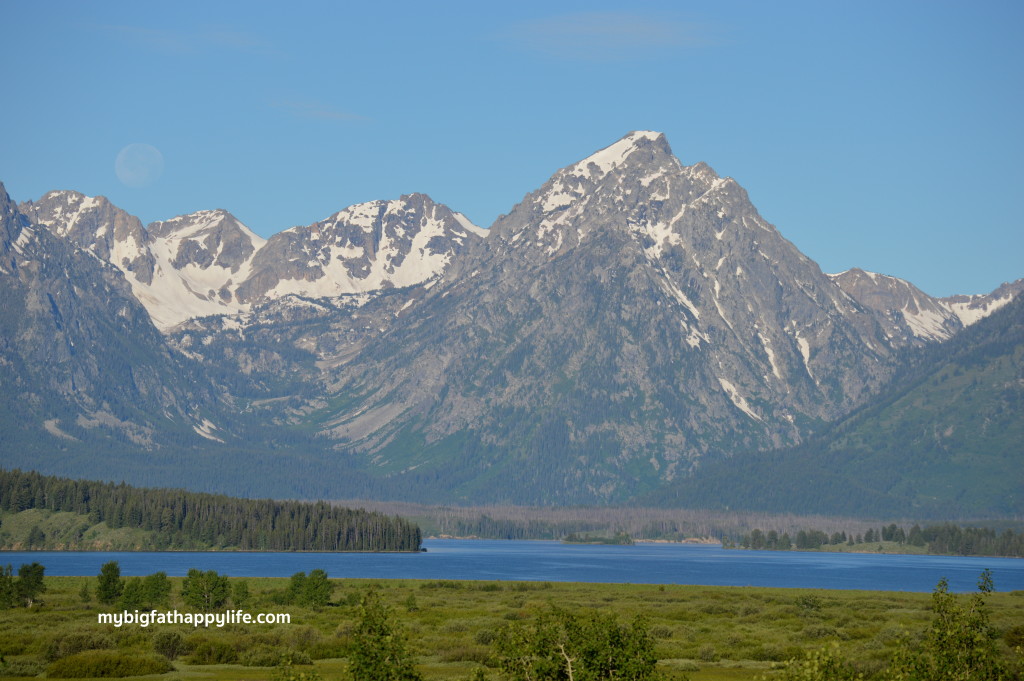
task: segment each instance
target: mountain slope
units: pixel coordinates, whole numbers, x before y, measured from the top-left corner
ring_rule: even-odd
[[[160,433],[186,434],[203,422],[201,408],[218,400],[189,367],[171,353],[119,271],[95,254],[103,245],[84,251],[31,222],[16,208],[0,184],[0,251],[3,255],[0,274],[4,295],[0,304],[0,369],[6,396],[2,402],[5,444],[18,440],[20,447],[5,446],[5,463],[37,464],[36,454],[49,448],[75,448],[84,440],[120,442],[137,449],[153,448]],[[117,222],[128,234],[137,233],[131,221]]]
[[[1017,298],[941,345],[928,346],[908,356],[904,371],[877,397],[803,446],[763,455],[749,454],[709,465],[693,476],[638,500],[642,504],[857,515],[880,517],[899,515],[917,518],[982,518],[1022,514],[1024,506],[1024,299]]]
[[[687,473],[701,458],[796,443],[809,426],[851,410],[885,380],[893,347],[874,315],[841,290],[758,214],[739,185],[703,164],[682,167],[660,134],[640,131],[563,170],[494,224],[486,241],[472,246],[407,316],[332,375],[333,403],[315,415],[323,435],[373,458],[371,468],[409,494],[563,503],[606,501]],[[426,480],[441,480],[445,488],[425,489]]]

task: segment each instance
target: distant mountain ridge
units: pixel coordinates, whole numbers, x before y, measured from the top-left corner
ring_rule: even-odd
[[[143,226],[138,219],[113,206],[105,197],[88,197],[73,191],[55,191],[18,206],[21,214],[121,270],[158,328],[165,331],[190,318],[246,312],[254,302],[290,294],[312,297],[329,297],[418,284],[440,273],[455,253],[485,233],[465,218],[419,193],[391,201],[376,201],[352,206],[306,228],[294,227],[264,240],[225,210],[206,210]]]
[[[115,335],[123,332],[114,301],[127,294],[155,326],[139,335],[165,363],[142,362],[166,383],[165,402],[180,383],[189,397],[175,411],[161,402],[159,424],[134,412],[125,377],[62,393],[60,410],[40,408],[11,430],[24,440],[56,438],[69,452],[77,447],[60,435],[97,420],[81,409],[93,393],[117,396],[120,438],[139,420],[153,431],[149,440],[116,445],[137,474],[183,483],[166,460],[188,461],[217,471],[241,451],[264,463],[242,484],[214,471],[204,479],[216,491],[273,495],[401,498],[420,501],[555,504],[619,503],[701,475],[709,466],[807,442],[829,424],[879,399],[916,348],[951,343],[971,325],[1020,299],[1024,279],[985,295],[934,299],[904,280],[855,269],[828,276],[760,215],[736,180],[719,177],[708,164],[682,165],[660,133],[640,130],[559,171],[485,231],[422,193],[358,204],[306,227],[292,227],[263,241],[225,210],[204,211],[145,226],[104,199],[57,191],[8,211],[4,229],[40,231],[89,271],[104,271],[119,294],[87,295],[90,313]],[[5,316],[42,334],[41,321],[10,305]],[[92,477],[103,473],[103,460],[77,455]],[[33,366],[37,359],[23,349],[7,366]],[[44,379],[39,368],[19,379],[27,385]],[[41,290],[59,285],[48,279],[24,285]],[[21,259],[41,263],[50,257],[42,252]],[[69,266],[62,275],[71,283],[80,275]],[[88,343],[121,343],[96,335]]]

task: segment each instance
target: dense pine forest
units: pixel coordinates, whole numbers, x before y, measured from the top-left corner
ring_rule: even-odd
[[[95,540],[106,531],[132,528],[132,548],[143,550],[216,549],[288,551],[418,551],[422,545],[420,527],[400,518],[379,513],[338,507],[322,502],[255,500],[169,489],[138,488],[123,484],[74,480],[28,472],[0,470],[0,548],[45,549],[72,549],[111,548]],[[28,516],[34,523],[27,533],[11,531]],[[54,527],[61,527],[60,537],[54,536]]]

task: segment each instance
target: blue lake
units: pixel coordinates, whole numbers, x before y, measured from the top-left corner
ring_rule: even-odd
[[[163,571],[172,576],[182,576],[191,568],[213,570],[235,577],[282,577],[319,568],[335,578],[405,579],[447,579],[716,585],[853,589],[930,592],[942,577],[948,578],[952,591],[973,591],[982,570],[991,568],[998,591],[1024,590],[1024,559],[1004,558],[724,550],[719,546],[678,544],[640,544],[633,546],[571,545],[548,541],[515,541],[430,539],[423,542],[428,552],[415,554],[373,553],[105,552],[0,552],[0,564],[43,563],[48,575],[97,575],[103,562],[118,560],[123,576],[138,576]]]

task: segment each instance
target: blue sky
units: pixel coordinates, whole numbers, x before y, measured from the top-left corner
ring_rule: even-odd
[[[108,198],[147,222],[207,208],[226,208],[263,236],[323,218],[352,203],[423,191],[486,227],[554,172],[636,129],[662,130],[683,163],[703,161],[745,186],[763,216],[827,272],[856,266],[906,278],[933,295],[986,292],[1024,274],[1024,225],[1018,205],[1024,189],[1024,2],[704,2],[326,3],[64,2],[0,0],[5,94],[0,105],[0,178],[16,201],[37,198],[49,189],[71,189]],[[150,145],[162,155],[162,175],[119,177],[114,165],[120,151],[133,144]]]

